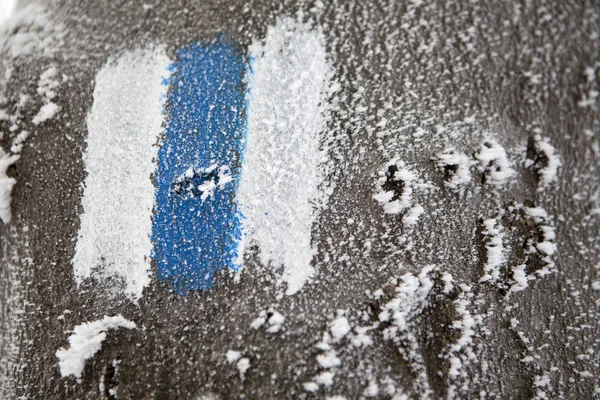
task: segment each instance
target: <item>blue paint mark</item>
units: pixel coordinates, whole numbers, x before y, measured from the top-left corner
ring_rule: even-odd
[[[152,238],[159,279],[168,281],[176,292],[183,294],[191,290],[205,290],[212,286],[214,272],[226,268],[236,269],[237,243],[241,237],[240,215],[236,203],[236,192],[239,182],[247,126],[244,76],[249,69],[242,53],[234,44],[219,36],[214,42],[195,43],[181,49],[173,66],[173,74],[168,83],[170,87],[167,103],[168,119],[158,156],[156,204]]]

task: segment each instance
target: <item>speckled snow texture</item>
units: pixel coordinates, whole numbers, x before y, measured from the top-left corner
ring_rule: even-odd
[[[107,331],[120,328],[133,329],[137,327],[135,323],[126,319],[120,315],[110,317],[106,316],[100,320],[84,323],[75,327],[72,334],[68,337],[69,349],[61,348],[56,351],[56,356],[59,360],[59,365],[61,376],[65,377],[71,375],[77,378],[81,378],[86,360],[92,357],[101,349],[102,343],[106,338]]]
[[[89,277],[110,285],[109,290],[122,291],[131,299],[139,299],[144,288],[150,281],[150,255],[152,248],[150,237],[154,202],[154,187],[151,177],[156,167],[157,141],[162,129],[165,86],[162,81],[168,74],[168,66],[170,62],[161,49],[129,51],[110,61],[97,73],[94,92],[94,103],[87,119],[88,132],[86,153],[84,159],[87,174],[82,202],[83,212],[73,262],[74,274],[78,284]]]
[[[287,285],[286,294],[297,293],[315,272],[311,264],[314,252],[311,231],[320,207],[327,199],[320,187],[323,181],[320,165],[324,155],[319,146],[325,133],[328,116],[327,99],[331,70],[325,49],[324,38],[319,28],[288,18],[281,18],[267,30],[266,38],[251,44],[252,70],[249,81],[248,133],[245,157],[238,194],[240,209],[244,217],[244,236],[242,240],[240,255],[245,247],[254,243],[258,245],[262,264],[274,268],[283,267],[282,279]]]

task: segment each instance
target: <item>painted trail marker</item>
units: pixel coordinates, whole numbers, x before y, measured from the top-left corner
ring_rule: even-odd
[[[161,53],[142,51],[124,54],[104,67],[97,76],[93,107],[88,117],[88,146],[85,157],[87,175],[82,203],[84,210],[73,263],[77,282],[90,278],[102,280],[118,290],[124,287],[129,298],[138,299],[150,279],[150,259],[156,260],[157,278],[168,283],[179,294],[211,288],[215,272],[226,268],[238,271],[242,267],[243,253],[249,242],[259,245],[261,263],[266,267],[283,268],[282,280],[287,286],[287,294],[295,294],[313,276],[311,232],[320,208],[326,203],[329,190],[324,190],[321,163],[326,157],[321,145],[328,119],[328,103],[331,69],[326,56],[323,35],[309,25],[284,17],[268,30],[266,39],[250,45],[250,58],[235,44],[220,36],[213,41],[188,45],[177,52],[176,60],[172,62]]]

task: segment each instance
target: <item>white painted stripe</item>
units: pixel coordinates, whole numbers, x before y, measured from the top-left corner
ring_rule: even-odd
[[[314,273],[311,263],[313,252],[311,245],[311,228],[315,222],[319,207],[325,200],[325,194],[318,189],[323,180],[319,167],[324,155],[320,149],[320,139],[328,120],[327,92],[332,74],[326,55],[323,34],[309,25],[289,18],[284,18],[268,29],[265,41],[251,45],[250,50],[253,60],[250,86],[247,143],[238,197],[244,217],[244,238],[240,247],[240,256],[246,244],[254,242],[260,247],[261,263],[277,268],[283,266],[283,279],[287,284],[287,294],[295,294]]]
[[[134,300],[140,299],[144,287],[150,282],[150,255],[152,247],[150,239],[155,192],[151,177],[155,169],[157,152],[157,139],[162,130],[163,110],[166,88],[162,83],[163,78],[168,76],[169,59],[162,50],[139,50],[122,54],[118,59],[110,61],[97,73],[93,105],[87,120],[88,129],[87,150],[84,159],[87,174],[82,202],[83,211],[73,264],[75,277],[78,284],[91,277],[124,292]]]

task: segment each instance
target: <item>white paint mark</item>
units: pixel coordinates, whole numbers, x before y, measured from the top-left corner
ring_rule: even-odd
[[[133,300],[139,299],[145,286],[149,283],[151,242],[152,212],[155,200],[155,191],[151,178],[154,171],[157,153],[156,138],[160,135],[163,118],[162,112],[166,86],[161,85],[163,78],[168,76],[169,60],[162,50],[140,50],[122,54],[117,60],[110,60],[97,75],[92,109],[87,120],[88,129],[87,150],[84,159],[87,174],[82,202],[83,212],[73,263],[75,277],[78,284],[89,278],[115,283]]]
[[[326,194],[318,189],[324,180],[319,167],[325,155],[320,148],[320,142],[328,120],[327,105],[328,88],[332,73],[327,57],[322,33],[308,25],[289,18],[282,18],[273,26],[268,29],[265,41],[251,44],[250,51],[254,60],[252,68],[254,72],[250,83],[248,131],[244,164],[238,195],[244,220],[244,237],[240,244],[240,257],[247,243],[252,242],[258,243],[262,264],[277,268],[283,266],[282,280],[287,283],[287,294],[291,295],[299,291],[314,274],[314,269],[311,265],[314,251],[311,245],[311,230],[320,209],[327,199]]]
[[[84,323],[75,327],[72,334],[68,339],[70,345],[70,349],[61,348],[57,350],[56,355],[59,360],[59,366],[62,378],[71,375],[79,379],[82,375],[86,360],[91,358],[101,349],[102,343],[106,338],[106,331],[112,329],[124,328],[129,329],[134,329],[137,327],[135,323],[126,319],[120,315],[110,317],[106,316],[100,320]]]

